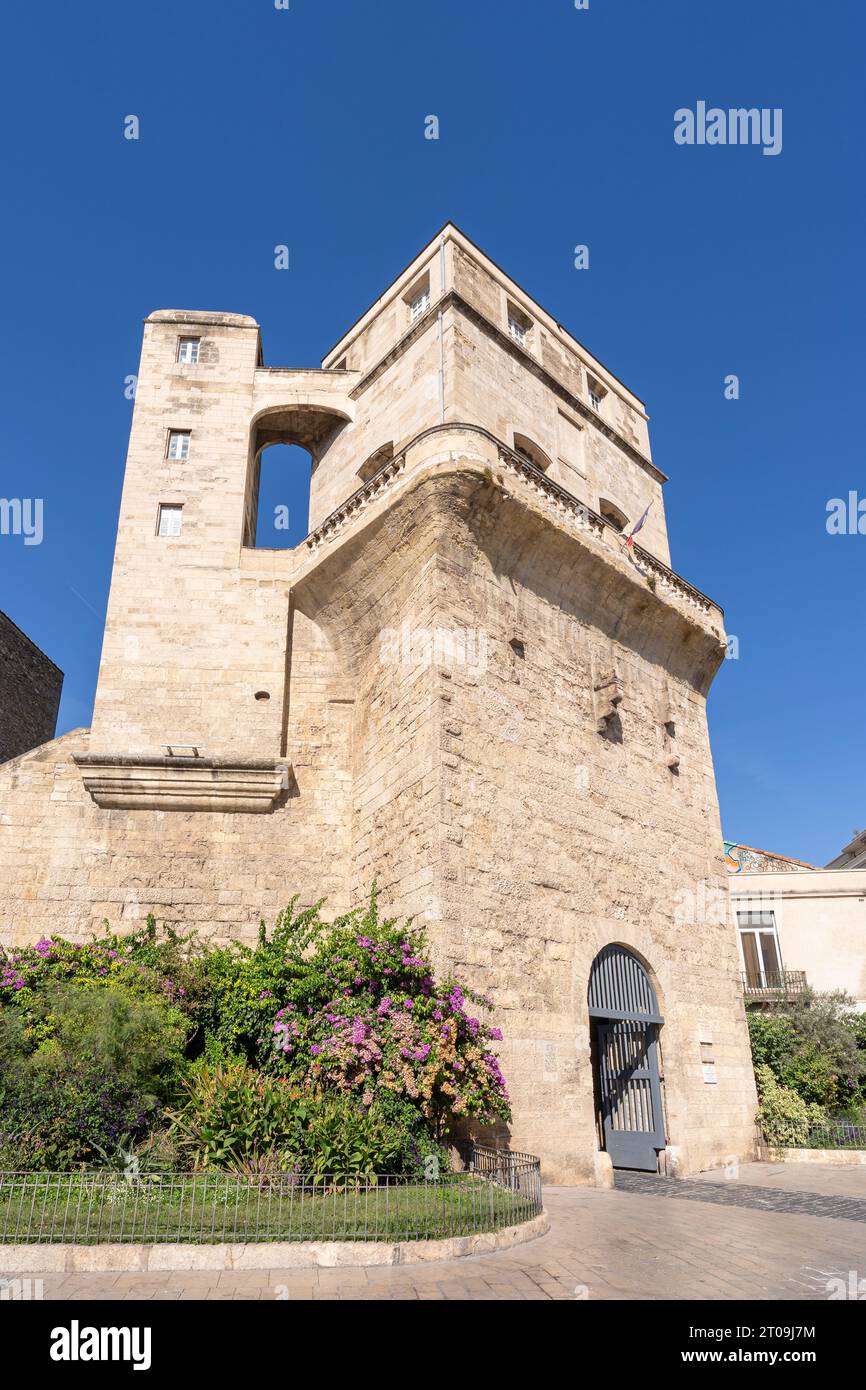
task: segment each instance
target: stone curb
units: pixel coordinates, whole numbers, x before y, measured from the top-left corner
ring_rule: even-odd
[[[863,1166],[866,1162],[866,1150],[859,1149],[807,1149],[785,1148],[777,1149],[758,1146],[758,1161],[787,1163],[793,1165],[800,1163],[813,1163],[844,1167]]]
[[[438,1240],[395,1242],[283,1242],[232,1244],[99,1244],[89,1245],[36,1243],[0,1245],[0,1274],[106,1272],[285,1269],[314,1267],[389,1266],[444,1261],[509,1249],[548,1232],[549,1216],[544,1212],[530,1221],[494,1232]]]

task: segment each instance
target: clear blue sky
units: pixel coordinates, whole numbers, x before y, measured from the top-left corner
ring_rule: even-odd
[[[670,477],[666,495],[674,568],[723,604],[741,656],[725,664],[711,695],[709,715],[726,836],[822,863],[866,820],[863,743],[865,536],[827,536],[827,499],[866,491],[864,460],[864,16],[852,2],[788,0],[594,0],[580,13],[570,0],[444,0],[434,5],[348,0],[293,0],[287,13],[268,0],[66,4],[51,2],[6,11],[3,107],[3,415],[0,496],[44,497],[45,539],[38,547],[0,536],[0,605],[67,672],[59,730],[90,723],[131,408],[122,383],[137,368],[142,318],[158,306],[251,312],[262,324],[268,365],[312,365],[445,220],[453,219],[648,403],[655,459]],[[753,148],[675,146],[673,112],[701,100],[717,106],[783,107],[783,151],[775,158]],[[291,270],[273,270],[274,244],[290,246]],[[590,270],[573,269],[574,244],[589,244]],[[724,400],[725,374],[741,377],[741,400]],[[140,141],[123,140],[125,115],[141,118]],[[426,115],[440,117],[439,142],[422,138]],[[285,485],[292,505],[302,484],[297,471]]]

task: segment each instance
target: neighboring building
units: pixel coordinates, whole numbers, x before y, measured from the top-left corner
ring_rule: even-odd
[[[220,936],[253,939],[260,916],[272,916],[295,892],[336,912],[364,898],[375,875],[388,913],[411,914],[428,929],[436,960],[490,995],[505,1035],[501,1056],[515,1106],[511,1144],[540,1153],[549,1179],[593,1182],[610,1164],[687,1171],[752,1153],[756,1102],[734,934],[729,921],[680,923],[675,906],[686,891],[726,892],[705,696],[726,650],[721,609],[670,569],[660,469],[651,460],[643,403],[458,230],[447,225],[313,370],[264,367],[258,323],[246,315],[162,310],[146,320],[92,730],[69,733],[13,777],[0,775],[1,932],[5,941],[135,922],[146,912]],[[279,442],[303,446],[313,457],[308,536],[292,550],[256,549],[260,455]],[[633,552],[621,535],[653,503]]]
[[[0,612],[0,765],[54,738],[63,679],[63,673],[17,626],[6,614]]]
[[[851,840],[834,860],[825,867],[829,869],[866,869],[866,830],[857,830]]]
[[[860,1009],[866,1009],[866,837],[859,831],[845,851],[823,868],[725,840],[731,899],[739,936],[744,989],[747,1000],[774,1003],[810,988],[820,991],[844,990],[856,1000]]]

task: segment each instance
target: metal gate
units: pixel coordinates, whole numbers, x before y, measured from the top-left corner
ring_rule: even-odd
[[[657,1152],[665,1146],[664,1125],[658,1062],[658,1029],[663,1021],[649,977],[638,959],[622,946],[608,946],[596,958],[591,969],[589,989],[589,1014],[596,1028],[596,1064],[604,1144],[614,1167],[657,1171]]]

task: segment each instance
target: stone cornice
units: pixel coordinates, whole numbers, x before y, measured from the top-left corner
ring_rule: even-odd
[[[451,423],[432,427],[420,433],[321,523],[303,542],[314,555],[349,523],[395,486],[405,472],[407,454],[424,439],[440,433],[471,432],[483,437],[496,447],[500,464],[570,521],[576,528],[601,540],[607,531],[619,538],[619,533],[613,525],[548,477],[544,472],[482,427],[466,423]],[[721,607],[636,543],[632,548],[631,561],[652,591],[678,599],[705,616],[724,615]]]
[[[271,811],[288,790],[292,770],[290,764],[282,761],[229,758],[213,759],[182,756],[134,756],[103,754],[73,754],[73,760],[81,771],[84,784],[95,803],[103,809],[175,810],[259,813]]]

